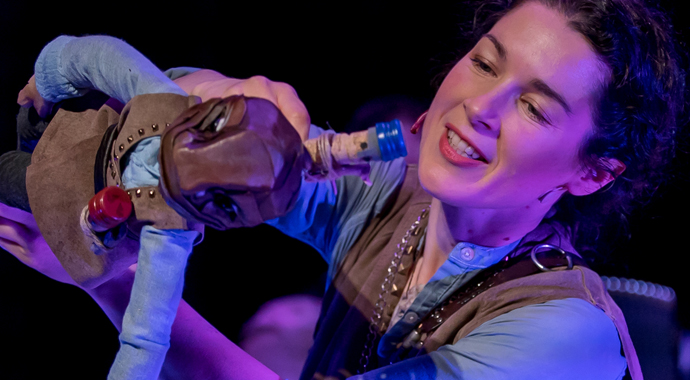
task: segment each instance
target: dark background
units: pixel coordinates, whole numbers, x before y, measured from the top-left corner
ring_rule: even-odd
[[[34,61],[44,44],[61,34],[108,34],[124,39],[151,59],[159,67],[191,66],[214,69],[230,76],[245,77],[259,74],[293,85],[309,110],[314,124],[342,130],[358,106],[371,99],[389,94],[404,94],[428,103],[433,95],[432,79],[457,48],[457,22],[469,11],[443,3],[419,2],[410,8],[393,1],[350,1],[346,3],[309,2],[274,5],[264,2],[196,1],[183,7],[151,2],[124,3],[63,2],[40,6],[38,2],[0,1],[0,152],[15,148],[16,95],[32,74]],[[0,251],[0,339],[6,352],[0,356],[0,379],[31,379],[64,376],[75,379],[105,378],[118,347],[117,332],[93,301],[79,289],[52,281],[22,265],[9,254]],[[236,340],[239,327],[265,300],[292,293],[320,294],[325,266],[312,249],[286,238],[266,225],[253,229],[221,232],[210,231],[190,259],[185,295],[190,304],[231,339]],[[606,266],[601,273],[639,279],[674,287],[678,296],[679,322],[686,328],[690,326],[685,260],[687,245],[688,185],[685,174],[686,151],[679,152],[677,177],[658,192],[660,196],[644,211],[632,216],[632,241],[619,244],[616,253],[625,260],[615,267]],[[676,29],[684,34],[687,30],[680,13],[674,12]]]

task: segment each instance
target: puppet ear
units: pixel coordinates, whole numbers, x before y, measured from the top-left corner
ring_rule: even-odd
[[[576,178],[567,185],[567,189],[572,195],[579,196],[590,195],[615,180],[617,176],[624,172],[626,168],[625,164],[614,158],[600,158],[599,163],[595,168],[589,167],[584,169],[580,176]]]

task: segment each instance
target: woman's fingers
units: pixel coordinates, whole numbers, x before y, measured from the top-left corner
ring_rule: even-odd
[[[293,87],[281,82],[275,82],[277,98],[277,105],[278,107],[287,119],[299,133],[302,141],[305,141],[308,137],[311,121],[305,105],[299,98]]]
[[[0,246],[26,265],[55,280],[65,283],[76,284],[64,269],[43,238],[38,228],[32,215],[22,210],[16,209],[0,203]]]
[[[23,107],[34,107],[41,118],[44,118],[51,113],[54,103],[46,100],[41,96],[37,89],[34,76],[32,76],[25,87],[18,93],[17,103]]]
[[[307,138],[310,125],[310,118],[307,109],[297,94],[293,87],[285,83],[272,81],[262,76],[254,76],[247,79],[243,79],[227,78],[205,82],[195,86],[191,94],[199,96],[204,100],[212,98],[223,98],[235,95],[241,95],[266,99],[275,104],[298,132],[303,141]]]
[[[22,226],[14,221],[0,216],[0,247],[10,253],[25,264],[31,266],[32,262],[27,254],[27,248],[26,229]]]

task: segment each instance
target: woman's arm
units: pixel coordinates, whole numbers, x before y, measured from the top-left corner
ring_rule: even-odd
[[[232,379],[255,379],[278,380],[278,376],[239,348],[211,325],[183,300],[178,307],[177,314],[172,326],[171,345],[163,365],[161,377],[165,379],[207,379],[211,378]],[[0,246],[9,252],[23,263],[56,280],[75,285],[53,254],[40,233],[31,214],[22,210],[10,207],[0,203]],[[109,281],[94,289],[85,290],[100,306],[120,332],[122,328],[122,321],[129,299],[134,279],[135,265],[120,276]]]

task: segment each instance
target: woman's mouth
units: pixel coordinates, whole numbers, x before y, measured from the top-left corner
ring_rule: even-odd
[[[447,138],[450,145],[457,153],[465,157],[470,158],[476,160],[481,160],[481,156],[476,152],[472,146],[471,146],[457,134],[453,131],[448,128]]]
[[[486,160],[478,154],[472,146],[466,141],[461,138],[455,131],[448,129],[446,135],[441,138],[440,145],[441,153],[450,161],[455,164],[466,164],[470,163],[475,164],[486,163]]]

